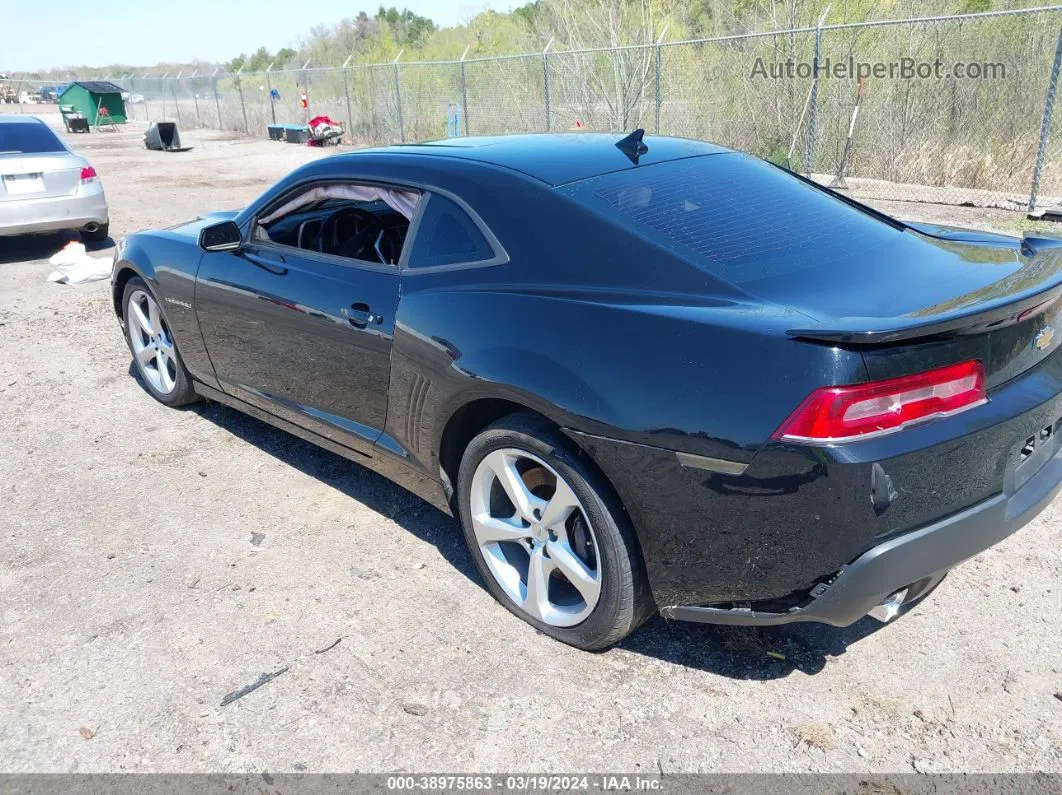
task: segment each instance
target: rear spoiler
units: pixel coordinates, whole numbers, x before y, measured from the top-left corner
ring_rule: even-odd
[[[979,302],[948,312],[936,313],[922,317],[910,315],[898,318],[838,318],[835,325],[787,330],[787,335],[800,339],[861,346],[891,343],[938,335],[961,330],[965,333],[976,333],[991,327],[1005,326],[1017,322],[1024,312],[1056,302],[1062,295],[1062,273],[1055,272],[1046,290],[1043,282],[1030,290],[1001,297],[993,301]]]

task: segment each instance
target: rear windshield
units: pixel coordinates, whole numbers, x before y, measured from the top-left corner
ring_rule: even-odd
[[[820,266],[825,262],[855,256],[892,240],[900,233],[896,228],[763,161],[738,153],[726,153],[661,163],[602,176],[570,186],[574,197],[598,211],[612,216],[735,285]]]
[[[13,153],[24,154],[34,154],[58,152],[64,152],[65,148],[55,134],[45,124],[34,122],[5,122],[0,124],[0,155]]]

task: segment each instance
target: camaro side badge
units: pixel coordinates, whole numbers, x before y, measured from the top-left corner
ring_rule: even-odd
[[[1052,326],[1044,326],[1037,334],[1034,339],[1034,347],[1038,350],[1043,350],[1050,346],[1053,340],[1054,332]]]

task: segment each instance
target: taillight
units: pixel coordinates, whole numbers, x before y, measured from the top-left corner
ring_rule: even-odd
[[[91,166],[86,166],[81,169],[80,181],[83,183],[92,181],[98,179],[97,171]]]
[[[979,361],[973,360],[917,374],[864,384],[820,388],[813,392],[772,435],[772,439],[816,443],[835,443],[867,438],[897,431],[916,423],[939,417],[951,415],[987,402],[983,365]]]

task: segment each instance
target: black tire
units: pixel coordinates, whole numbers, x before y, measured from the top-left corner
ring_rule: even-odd
[[[109,222],[100,225],[93,233],[86,230],[81,230],[79,234],[84,242],[102,242],[107,240],[109,233]]]
[[[127,317],[131,295],[138,290],[145,292],[158,304],[158,299],[144,281],[139,277],[131,277],[125,285],[122,301],[122,323],[126,341],[133,358],[133,364],[141,384],[158,402],[171,407],[177,407],[191,403],[200,399],[194,390],[191,377],[183,363],[176,340],[173,341],[175,354],[174,360],[175,382],[173,391],[165,393],[156,388],[151,382],[137,358],[131,337],[132,329]],[[169,328],[163,318],[162,322],[168,336],[170,336]]]
[[[463,455],[458,477],[458,512],[465,539],[479,573],[489,592],[512,613],[551,637],[581,649],[600,650],[617,643],[636,629],[653,613],[654,606],[639,547],[625,511],[609,485],[571,441],[545,419],[530,414],[509,415],[489,426],[471,441]],[[596,536],[599,553],[598,568],[601,579],[601,589],[596,606],[582,622],[570,627],[552,626],[531,616],[506,595],[488,569],[472,528],[470,502],[473,477],[481,461],[492,452],[505,447],[530,453],[545,462],[561,475],[576,494]]]

